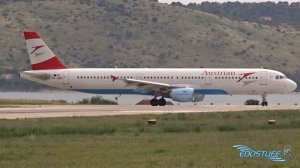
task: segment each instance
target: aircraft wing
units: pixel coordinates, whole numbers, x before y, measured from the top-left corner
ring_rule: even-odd
[[[173,88],[173,86],[169,84],[156,82],[140,80],[132,79],[124,79],[123,81],[129,86],[136,86],[141,89],[144,89],[146,93],[147,92],[154,91],[159,91],[166,90],[172,88]]]

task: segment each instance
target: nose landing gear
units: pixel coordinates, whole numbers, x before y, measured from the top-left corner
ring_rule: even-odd
[[[266,97],[268,95],[264,94],[262,96],[262,101],[261,105],[264,106],[268,106],[268,103]]]

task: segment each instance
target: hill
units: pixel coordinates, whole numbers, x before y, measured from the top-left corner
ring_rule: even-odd
[[[298,78],[300,46],[300,32],[288,25],[272,27],[249,22],[235,21],[203,12],[159,3],[154,0],[96,0],[68,0],[64,1],[56,0],[49,0],[41,1],[30,0],[26,1],[1,1],[0,10],[0,43],[1,47],[0,68],[1,74],[6,74],[1,76],[0,85],[1,90],[29,88],[34,89],[40,86],[13,77],[10,81],[7,74],[17,74],[18,71],[31,69],[22,33],[25,30],[31,30],[38,31],[45,41],[64,62],[72,67],[192,67],[196,68],[205,67],[215,67],[220,68],[233,67],[237,68],[246,67],[262,67],[274,69],[285,72],[294,79]]]
[[[272,25],[277,25],[286,24],[293,25],[299,28],[300,26],[300,20],[298,19],[300,16],[300,2],[291,2],[293,3],[279,1],[278,3],[273,2],[247,3],[242,3],[237,1],[235,2],[218,3],[216,2],[202,2],[201,4],[191,3],[187,5],[184,5],[179,2],[172,3],[172,5],[189,8],[190,9],[199,10],[210,13],[215,14],[219,16],[223,16],[235,20],[244,20],[263,24]]]

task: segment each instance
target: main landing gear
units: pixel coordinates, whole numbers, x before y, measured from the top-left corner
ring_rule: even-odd
[[[166,101],[163,97],[159,99],[154,98],[150,100],[150,104],[153,106],[165,106],[166,105]]]
[[[262,101],[261,105],[264,106],[268,106],[268,103],[266,97],[268,95],[264,94],[262,96]]]

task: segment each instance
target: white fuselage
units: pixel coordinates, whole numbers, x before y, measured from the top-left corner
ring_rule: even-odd
[[[265,94],[277,94],[288,93],[292,91],[296,88],[296,83],[286,77],[281,73],[277,71],[265,69],[208,69],[204,68],[198,69],[188,69],[184,68],[180,69],[170,68],[161,69],[151,68],[90,68],[80,68],[76,69],[43,70],[28,71],[20,72],[20,76],[25,79],[41,83],[58,88],[73,90],[84,92],[102,94],[155,94],[152,92],[147,92],[138,85],[131,85],[123,81],[122,79],[132,79],[153,82],[165,83],[174,86],[193,88],[195,89],[195,94],[200,94],[204,95],[213,94],[226,94],[230,95],[239,94],[260,95]],[[42,79],[38,78],[33,75],[27,75],[31,73],[40,74],[49,74],[49,79]],[[113,80],[113,77],[117,77],[119,80]]]
[[[264,69],[209,69],[203,68],[199,69],[175,68],[171,69],[167,68],[163,69],[137,68],[119,68],[112,69],[104,68],[97,68],[91,69],[87,68],[81,69],[75,69],[69,68],[64,64],[57,57],[40,37],[37,32],[25,31],[24,36],[32,69],[31,71],[24,71],[20,73],[20,77],[26,79],[58,88],[98,94],[144,94],[155,96],[149,103],[153,106],[163,106],[167,104],[165,98],[170,98],[175,101],[186,102],[194,102],[203,100],[204,95],[213,94],[228,94],[226,95],[240,94],[263,95],[263,100],[262,105],[267,105],[264,95],[273,94],[288,93],[296,89],[297,85],[280,72],[272,70]],[[161,97],[158,101],[156,97]]]

